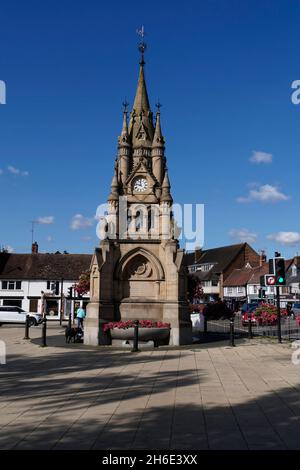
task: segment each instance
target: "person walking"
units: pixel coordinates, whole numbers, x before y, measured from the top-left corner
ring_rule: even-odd
[[[80,306],[77,310],[76,314],[77,324],[78,328],[83,328],[83,321],[86,315],[85,310],[81,307]]]

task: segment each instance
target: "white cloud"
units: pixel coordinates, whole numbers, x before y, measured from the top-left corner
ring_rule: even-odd
[[[36,223],[43,225],[47,225],[55,223],[54,222],[54,216],[42,216],[44,217],[39,217],[36,221]]]
[[[47,242],[53,242],[54,240],[54,238],[50,235],[48,236],[47,237]]]
[[[300,243],[300,233],[298,232],[287,232],[281,231],[283,232],[278,232],[267,236],[267,239],[275,241],[283,245],[294,246]]]
[[[27,171],[22,171],[18,168],[15,167],[11,165],[10,164],[7,168],[8,172],[14,175],[28,176],[29,174],[29,172]]]
[[[20,170],[17,168],[13,166],[8,166],[7,169],[10,173],[16,175],[20,173]]]
[[[254,243],[257,241],[257,234],[249,231],[248,229],[244,228],[240,229],[233,229],[229,232],[229,236],[232,238],[237,240],[241,242]]]
[[[73,216],[70,227],[73,231],[74,230],[84,229],[93,225],[94,221],[94,219],[85,217],[81,214],[77,214]]]
[[[3,245],[3,250],[8,253],[12,253],[14,252],[14,248],[13,247],[9,245],[5,245],[4,247]]]
[[[85,237],[81,237],[81,241],[86,242],[88,242],[92,240],[92,237],[90,236],[83,236]]]
[[[272,163],[273,159],[273,155],[272,154],[260,151],[254,151],[253,150],[252,155],[249,160],[252,163],[257,163],[255,164],[264,163]]]
[[[290,197],[281,192],[278,187],[267,184],[261,186],[257,189],[251,189],[247,197],[240,197],[236,200],[241,203],[245,203],[253,201],[256,201],[268,203],[274,203],[290,199]]]

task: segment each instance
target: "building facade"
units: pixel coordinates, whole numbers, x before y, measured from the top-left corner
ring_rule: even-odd
[[[242,302],[246,302],[250,303],[263,299],[274,304],[276,300],[276,287],[272,286],[262,287],[260,281],[261,277],[269,273],[269,262],[262,262],[261,266],[253,268],[249,266],[241,269],[234,270],[224,283],[224,299],[233,299]],[[300,268],[298,256],[296,259],[286,260],[286,285],[280,287],[280,293],[282,306],[285,307],[287,303],[300,298],[300,291],[299,287],[300,277]]]
[[[49,319],[60,319],[61,315],[64,317],[69,313],[73,313],[75,305],[80,303],[86,305],[89,299],[88,295],[84,296],[80,299],[76,295],[73,288],[78,281],[80,274],[89,269],[92,256],[84,254],[50,254],[38,253],[35,245],[35,250],[31,253],[26,254],[4,253],[0,253],[0,305],[5,305],[18,306],[29,312],[34,312],[45,313]],[[72,287],[72,297],[69,296],[70,290]]]
[[[199,249],[194,252],[186,254],[186,262],[190,273],[198,277],[203,289],[205,301],[213,301],[219,298],[223,298],[226,294],[224,291],[224,284],[228,278],[235,269],[240,269],[247,265],[251,266],[258,266],[261,261],[261,257],[251,246],[246,243],[239,244],[204,250]],[[243,291],[241,290],[237,293],[242,297]]]

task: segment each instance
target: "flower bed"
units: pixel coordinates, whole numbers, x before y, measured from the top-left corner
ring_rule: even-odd
[[[157,346],[165,344],[169,344],[170,332],[170,324],[158,321],[144,320],[139,320],[138,337],[139,341],[146,342],[153,341],[155,346]],[[111,340],[130,341],[134,339],[135,329],[136,320],[129,320],[127,321],[111,322],[104,325],[102,330],[110,335]]]
[[[104,324],[103,329],[104,332],[114,329],[123,329],[134,328],[136,320],[129,320],[127,321],[111,322]],[[169,328],[170,330],[170,324],[168,323],[164,323],[159,321],[145,320],[139,320],[139,328]]]
[[[253,312],[253,316],[256,320],[259,326],[260,325],[267,325],[271,326],[276,325],[277,321],[277,308],[274,304],[263,303]],[[288,315],[288,311],[285,309],[281,309],[281,315],[284,317]]]

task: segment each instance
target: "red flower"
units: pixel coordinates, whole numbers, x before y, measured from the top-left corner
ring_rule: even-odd
[[[111,329],[116,329],[114,328],[122,329],[126,329],[131,328],[135,326],[135,320],[126,320],[128,321],[110,322],[103,325],[103,331],[105,332]],[[159,321],[155,322],[151,320],[139,320],[139,327],[144,328],[170,328],[170,324],[168,323],[164,323]]]

